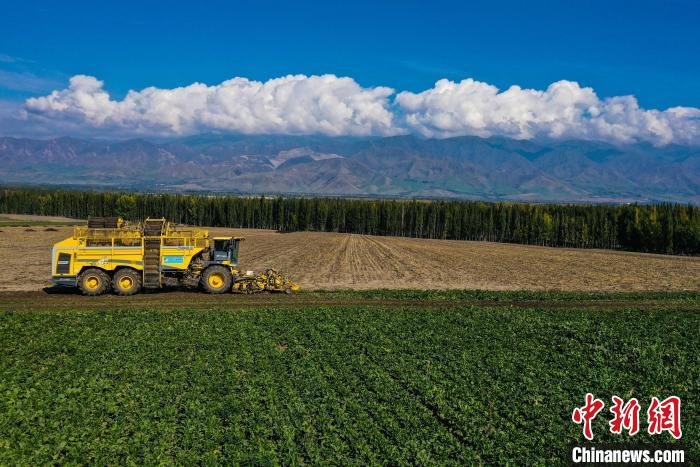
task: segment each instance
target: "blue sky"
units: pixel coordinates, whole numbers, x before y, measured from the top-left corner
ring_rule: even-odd
[[[0,110],[65,87],[73,75],[95,76],[113,99],[122,99],[128,90],[153,86],[166,89],[198,82],[215,85],[235,76],[262,81],[290,74],[351,76],[362,88],[385,86],[397,90],[418,93],[431,88],[442,77],[455,82],[469,77],[504,90],[512,85],[541,90],[558,80],[568,80],[594,89],[600,99],[633,94],[644,109],[664,109],[675,106],[700,107],[700,1],[618,2],[433,2],[403,1],[295,2],[167,2],[112,2],[110,6],[94,2],[14,2],[3,6],[0,28]]]

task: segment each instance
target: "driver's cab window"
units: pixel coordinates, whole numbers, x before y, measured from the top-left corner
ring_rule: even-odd
[[[238,261],[238,252],[239,248],[240,240],[232,240],[231,243],[231,258],[230,258],[233,265],[236,265]]]
[[[230,240],[214,240],[214,260],[218,260],[218,261],[231,259],[229,257],[229,246]]]

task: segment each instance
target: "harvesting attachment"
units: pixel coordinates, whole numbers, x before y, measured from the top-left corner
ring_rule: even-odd
[[[255,275],[251,270],[246,273],[238,276],[234,278],[233,287],[233,292],[247,294],[257,293],[265,291],[272,292],[279,292],[288,293],[295,292],[300,290],[300,286],[276,270],[268,267],[265,272],[259,275]]]

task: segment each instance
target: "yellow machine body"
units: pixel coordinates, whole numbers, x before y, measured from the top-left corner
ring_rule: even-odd
[[[260,276],[241,274],[236,268],[241,237],[210,237],[208,230],[199,228],[171,224],[164,219],[147,219],[142,223],[133,225],[112,217],[110,221],[97,222],[91,219],[86,226],[76,226],[72,236],[55,244],[52,251],[52,278],[55,285],[79,287],[87,295],[98,295],[112,289],[120,295],[130,295],[137,292],[142,288],[159,288],[165,285],[194,287],[200,286],[210,293],[220,293],[227,291],[251,293],[263,290],[276,291],[297,291],[300,287],[271,268]]]
[[[144,244],[144,237],[138,229],[127,226],[115,229],[91,229],[77,225],[72,236],[55,244],[52,253],[52,270],[54,279],[69,279],[78,275],[87,267],[97,267],[106,271],[113,271],[121,267],[128,267],[138,270],[143,270]],[[191,228],[182,229],[170,227],[161,238],[161,264],[163,268],[187,270],[193,258],[211,245],[207,230]]]

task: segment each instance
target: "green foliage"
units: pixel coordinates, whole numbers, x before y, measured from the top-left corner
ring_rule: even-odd
[[[452,290],[382,289],[356,290],[331,290],[301,291],[300,295],[312,297],[347,299],[401,300],[442,301],[456,302],[464,301],[523,302],[560,302],[587,301],[594,305],[599,301],[601,306],[605,306],[609,302],[628,302],[659,301],[667,306],[673,304],[700,305],[700,292],[689,291],[683,292],[581,292],[559,291],[539,291],[517,290],[513,291],[465,290],[456,289]]]
[[[282,198],[161,194],[63,191],[32,189],[0,189],[0,212],[67,216],[79,218],[120,215],[132,220],[162,216],[176,222],[204,226],[276,229],[282,231],[324,231],[426,238],[488,241],[564,247],[617,249],[668,254],[700,255],[700,208],[692,205],[665,204],[649,205],[580,205],[501,203],[469,201],[366,200],[327,198]]]
[[[626,309],[576,310],[563,301],[558,309],[453,306],[436,308],[363,306],[297,308],[181,310],[141,310],[3,311],[0,320],[0,464],[126,463],[381,464],[565,464],[571,443],[583,441],[580,427],[571,423],[571,413],[589,391],[606,401],[607,408],[594,422],[595,442],[673,443],[670,435],[611,435],[606,428],[610,396],[638,397],[645,411],[651,396],[679,395],[682,399],[683,440],[696,458],[700,447],[700,396],[698,392],[700,342],[697,338],[700,314],[679,306],[657,311]]]

